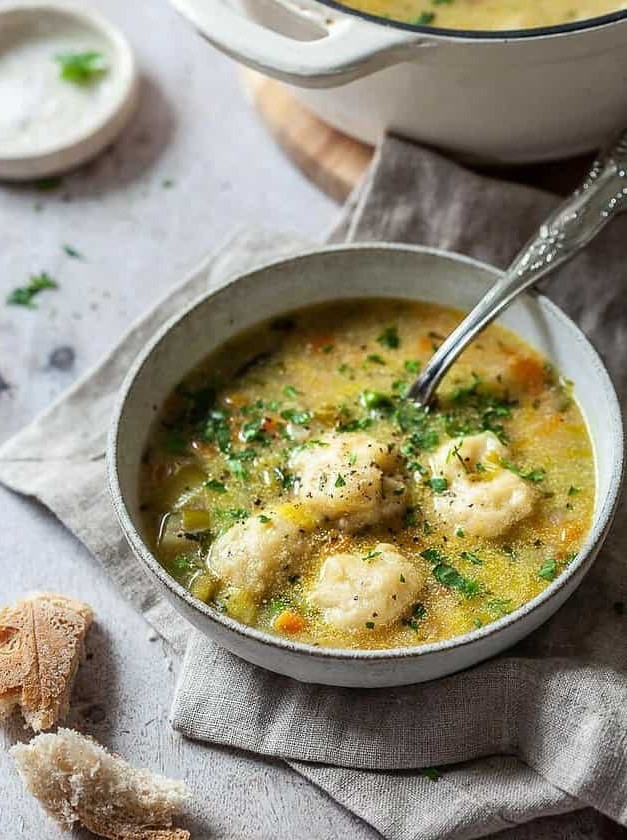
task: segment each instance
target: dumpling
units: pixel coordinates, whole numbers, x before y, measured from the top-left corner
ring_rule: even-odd
[[[307,532],[295,519],[269,513],[262,517],[256,515],[234,525],[214,542],[209,553],[208,562],[212,570],[227,583],[243,590],[256,599],[260,599],[267,591],[288,578],[298,567],[308,549]]]
[[[322,438],[316,446],[304,448],[291,457],[291,466],[297,477],[296,493],[314,514],[322,518],[335,521],[341,530],[354,531],[404,512],[406,507],[404,483],[394,472],[398,465],[396,457],[390,453],[387,447],[363,433],[330,433]]]
[[[426,581],[426,574],[411,563],[390,544],[380,543],[367,554],[344,553],[332,555],[326,558],[321,568],[318,579],[310,595],[311,603],[322,611],[324,618],[328,623],[345,630],[355,630],[389,624],[408,612]]]
[[[437,514],[453,531],[460,528],[467,534],[485,538],[497,537],[505,532],[514,524],[530,514],[534,505],[536,494],[529,483],[502,465],[502,461],[507,455],[507,449],[492,432],[451,440],[439,448],[432,457],[430,464],[434,477],[444,477],[448,483],[448,488],[445,492],[434,495],[433,503]]]

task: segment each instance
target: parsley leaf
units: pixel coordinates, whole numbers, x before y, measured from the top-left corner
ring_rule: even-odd
[[[59,287],[57,283],[47,272],[43,272],[38,275],[33,275],[29,278],[29,282],[26,286],[16,288],[7,296],[6,300],[7,304],[24,306],[28,308],[37,308],[34,299],[41,291],[48,289],[55,289]]]
[[[62,247],[67,256],[71,257],[76,259],[83,260],[84,258],[83,254],[76,249],[71,246],[65,243]]]
[[[227,489],[224,483],[218,480],[214,479],[210,479],[204,483],[204,486],[213,491],[223,494],[227,492]]]
[[[428,486],[436,493],[441,493],[445,492],[448,488],[448,480],[443,477],[431,477],[427,482]]]
[[[557,564],[555,560],[546,560],[543,564],[538,571],[539,576],[544,579],[548,581],[553,581],[556,577],[558,573]]]
[[[464,550],[459,555],[464,559],[470,561],[474,565],[482,565],[483,561],[479,556],[472,552]]]
[[[400,345],[400,338],[398,332],[398,328],[395,326],[387,326],[376,339],[381,345],[391,349],[397,349]]]
[[[466,578],[462,575],[452,566],[446,563],[440,563],[432,569],[434,577],[441,583],[449,588],[454,588],[461,592],[465,597],[469,598],[477,594],[479,590],[479,584],[474,580]]]
[[[536,483],[543,482],[546,476],[546,472],[544,468],[538,468],[526,471],[506,459],[501,459],[501,465],[521,478]]]
[[[88,86],[108,72],[110,66],[102,53],[95,51],[87,51],[85,52],[69,52],[56,55],[53,59],[60,65],[60,77],[64,80],[82,86]]]

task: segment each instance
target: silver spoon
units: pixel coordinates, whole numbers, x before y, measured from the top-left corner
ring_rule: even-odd
[[[596,159],[582,185],[550,215],[517,256],[504,274],[447,338],[431,358],[424,370],[408,391],[408,398],[425,406],[429,405],[442,378],[467,345],[513,301],[515,297],[571,258],[584,247],[620,212],[627,209],[627,130]]]

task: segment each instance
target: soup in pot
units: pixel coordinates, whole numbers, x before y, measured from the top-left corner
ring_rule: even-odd
[[[387,648],[418,645],[448,639],[491,623],[532,599],[562,573],[580,550],[590,527],[595,497],[594,460],[589,436],[571,384],[528,344],[500,326],[492,325],[465,351],[442,383],[437,404],[427,411],[406,399],[407,389],[438,345],[462,318],[461,313],[438,305],[391,300],[341,302],[300,310],[259,326],[222,346],[180,384],[163,406],[151,432],[142,467],[141,494],[146,538],[163,567],[197,598],[245,624],[304,643],[341,648]]]
[[[617,11],[625,7],[624,3],[613,0],[347,0],[343,5],[377,16],[414,24],[464,30],[511,30],[546,27],[587,19]]]

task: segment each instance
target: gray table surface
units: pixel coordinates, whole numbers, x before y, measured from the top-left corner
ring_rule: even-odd
[[[112,150],[82,171],[65,178],[60,188],[45,193],[32,187],[0,186],[0,440],[17,431],[97,361],[129,324],[239,225],[261,224],[316,239],[331,222],[337,208],[300,176],[277,150],[240,91],[236,65],[216,53],[173,12],[165,0],[94,0],[90,2],[125,30],[136,51],[143,76],[140,110],[130,127]],[[97,611],[97,623],[90,633],[89,658],[78,675],[71,722],[137,763],[183,779],[207,793],[195,803],[192,826],[194,838],[274,838],[279,830],[294,838],[372,838],[376,834],[283,764],[187,742],[174,733],[166,721],[177,667],[143,621],[117,592],[92,556],[45,510],[0,488],[0,603],[7,603],[33,589],[79,592]],[[0,838],[52,839],[64,836],[24,791],[5,749],[29,735],[17,719],[0,728]],[[44,268],[59,281],[60,290],[42,295],[36,311],[3,305],[7,292]],[[65,242],[86,255],[84,261],[69,258],[61,249]]]

